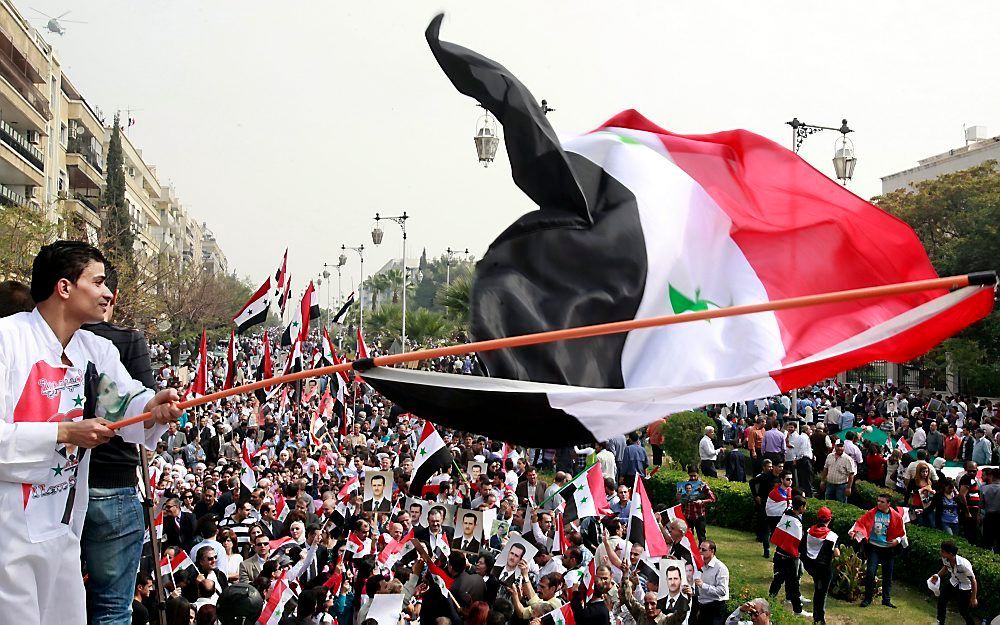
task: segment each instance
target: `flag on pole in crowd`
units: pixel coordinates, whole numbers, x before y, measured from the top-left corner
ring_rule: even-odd
[[[322,332],[322,339],[320,342],[320,358],[319,360],[320,366],[329,366],[334,364],[334,349],[326,326],[324,326]]]
[[[557,511],[554,515],[555,534],[552,543],[552,553],[565,555],[570,546],[569,540],[566,534],[565,527],[565,519],[563,513]]]
[[[369,351],[363,336],[360,328],[358,328],[357,333],[357,358],[369,358]]]
[[[199,353],[195,369],[195,376],[191,384],[184,394],[182,400],[186,399],[190,396],[194,398],[206,395],[207,391],[208,368],[207,345],[207,332],[204,328],[199,348]]]
[[[337,500],[343,503],[347,503],[350,497],[358,492],[361,487],[361,482],[358,476],[354,475],[349,479],[339,491],[337,496]]]
[[[901,436],[895,443],[897,448],[904,454],[914,451],[912,446],[906,439],[906,438]],[[892,440],[891,438],[886,440]]]
[[[449,576],[443,569],[433,562],[428,562],[427,565],[433,581],[441,590],[442,594],[447,597],[450,593],[450,587],[454,584],[454,579]]]
[[[284,318],[287,304],[291,297],[291,289],[290,274],[286,279],[285,287],[278,297],[279,311],[279,316]]]
[[[452,465],[454,458],[438,432],[429,421],[425,421],[418,445],[415,451],[410,488],[410,493],[423,493],[423,487],[434,474]]]
[[[181,572],[194,565],[193,561],[189,558],[187,553],[182,549],[178,549],[173,559],[168,555],[164,555],[160,562],[160,568],[162,576],[168,576],[173,579],[174,574]]]
[[[282,572],[279,578],[274,582],[262,611],[258,620],[258,625],[278,625],[282,618],[286,607],[290,599],[294,597],[294,593],[290,587],[285,572]]]
[[[240,472],[241,488],[245,490],[246,498],[256,488],[257,482],[256,473],[253,464],[252,457],[248,445],[247,440],[244,440],[242,445],[241,454],[241,467]]]
[[[154,521],[154,529],[157,542],[161,541],[163,537],[163,514],[162,509],[155,518]],[[150,533],[147,527],[144,533],[144,544],[150,541]]]
[[[770,542],[793,557],[798,557],[799,553],[799,547],[803,533],[803,529],[801,521],[797,516],[786,512],[780,519],[770,539]]]
[[[565,503],[565,520],[569,522],[587,517],[610,515],[612,511],[608,502],[604,486],[604,478],[599,464],[595,463],[577,476],[559,492]]]
[[[626,536],[630,543],[642,545],[649,556],[654,558],[668,555],[669,549],[662,534],[658,528],[653,509],[645,489],[642,478],[637,474],[630,503],[630,515],[628,521]]]
[[[355,294],[356,293],[352,292],[347,300],[334,316],[332,322],[337,324],[341,323],[341,320],[348,310],[354,303],[355,299]]]
[[[309,286],[307,289],[309,295],[308,304],[308,320],[315,320],[320,318],[321,312],[319,301],[319,295],[314,286],[313,282],[311,280]]]
[[[562,328],[669,315],[932,278],[937,276],[916,234],[907,224],[850,192],[783,146],[742,129],[702,135],[675,135],[629,109],[591,132],[561,143],[529,90],[503,66],[459,45],[439,41],[440,15],[425,33],[432,52],[457,89],[481,102],[503,125],[513,180],[541,209],[523,216],[493,243],[477,266],[470,296],[470,336],[479,341]],[[993,305],[993,284],[868,298],[655,327],[595,337],[477,353],[490,378],[387,368],[366,370],[365,380],[398,406],[440,424],[536,447],[555,447],[600,440],[641,427],[661,416],[704,405],[780,394],[875,360],[908,362],[989,313]],[[549,250],[552,262],[540,263],[522,251],[527,248]],[[741,349],[730,337],[743,336],[755,349]]]
[[[233,317],[233,321],[236,326],[236,333],[241,334],[249,328],[262,323],[266,320],[271,300],[271,280],[269,276],[263,285],[254,293],[240,311]]]
[[[373,541],[371,537],[362,540],[355,532],[350,532],[346,544],[346,551],[351,554],[353,558],[360,558],[369,555],[374,555],[375,551]]]
[[[231,328],[231,335],[227,346],[226,367],[224,380],[222,390],[233,388],[236,376],[236,368],[235,355],[236,347],[235,330]]]
[[[312,305],[314,294],[313,282],[310,282],[301,300],[298,314],[293,314],[292,318],[282,334],[281,343],[282,346],[292,345],[294,341],[299,340],[304,341],[308,336],[309,323],[312,318]]]
[[[541,621],[542,625],[576,625],[571,603],[567,603],[556,609],[551,611],[542,616]]]
[[[290,511],[289,507],[283,495],[279,492],[274,495],[274,507],[275,511],[274,516],[276,520],[283,522],[288,515]]]
[[[388,543],[379,554],[377,559],[380,564],[390,570],[401,558],[414,549],[414,547],[411,541],[414,537],[414,528],[411,527],[409,531],[397,540],[393,540]]]
[[[281,264],[275,275],[275,281],[276,293],[280,294],[286,285],[286,276],[287,262],[288,248],[286,247]]]
[[[262,337],[262,355],[257,369],[256,380],[259,381],[273,377],[273,366],[270,349],[270,340],[266,331],[265,331]],[[255,397],[262,403],[268,399],[270,388],[262,388],[254,391]]]

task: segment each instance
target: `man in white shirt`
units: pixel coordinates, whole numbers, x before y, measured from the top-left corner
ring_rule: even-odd
[[[715,428],[711,426],[705,426],[704,435],[700,440],[699,445],[699,455],[702,474],[711,477],[718,477],[715,467],[715,462],[720,450],[716,449],[712,438],[715,432]]]
[[[596,445],[597,452],[596,457],[601,466],[601,472],[603,477],[615,480],[617,475],[617,466],[615,456],[607,447],[605,442],[598,442]]]
[[[932,575],[930,582],[939,584],[939,593],[937,609],[937,621],[941,624],[945,623],[948,604],[952,598],[956,599],[960,614],[968,625],[974,624],[975,620],[971,617],[970,610],[978,607],[978,584],[971,563],[965,558],[958,555],[958,548],[955,542],[951,540],[946,540],[941,543],[940,552],[943,565],[936,575]]]
[[[109,340],[79,329],[85,323],[101,322],[113,295],[105,285],[104,258],[96,248],[80,242],[61,241],[43,247],[33,262],[31,294],[37,305],[35,310],[0,319],[0,511],[0,533],[4,543],[0,553],[0,609],[4,622],[18,623],[82,625],[86,620],[85,594],[80,572],[80,538],[88,502],[89,450],[119,434],[127,441],[154,449],[168,422],[180,417],[175,389],[153,392],[131,378],[120,361],[119,352]],[[112,431],[105,418],[119,420],[139,415],[150,410],[154,419]],[[93,410],[98,419],[84,419],[84,411]]]
[[[710,540],[704,540],[699,548],[705,564],[700,576],[695,579],[694,584],[698,590],[697,597],[699,608],[698,622],[715,623],[727,615],[727,602],[729,598],[729,582],[730,576],[728,567],[716,557],[716,544]]]

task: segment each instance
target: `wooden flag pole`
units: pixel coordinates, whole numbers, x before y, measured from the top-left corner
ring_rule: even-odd
[[[627,332],[640,329],[764,312],[783,310],[932,290],[952,289],[975,285],[995,285],[997,280],[996,272],[976,273],[825,293],[730,307],[614,322],[494,339],[459,345],[406,352],[355,361],[292,373],[250,383],[177,403],[182,410],[259,389],[337,373],[351,369],[357,364],[361,370],[379,366],[389,366],[414,361],[479,352]],[[109,425],[110,430],[151,419],[151,413],[144,413]]]

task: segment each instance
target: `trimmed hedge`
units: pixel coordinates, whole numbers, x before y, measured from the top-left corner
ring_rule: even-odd
[[[926,589],[926,579],[941,568],[940,543],[950,537],[939,531],[911,524],[906,525],[910,546],[897,556],[894,577],[918,590]],[[708,507],[707,516],[709,524],[747,531],[753,531],[754,508],[748,484],[703,477],[710,485],[718,501]],[[1000,611],[1000,568],[1000,559],[993,553],[972,545],[962,538],[954,537],[961,555],[972,563],[979,585],[979,607],[973,612],[981,618],[993,619]],[[803,521],[806,527],[816,523],[816,513],[820,507],[826,506],[833,512],[833,520],[830,526],[844,541],[848,540],[848,532],[864,511],[851,504],[808,498],[808,508]],[[674,505],[677,482],[687,481],[687,474],[676,471],[660,471],[646,484],[652,503]]]

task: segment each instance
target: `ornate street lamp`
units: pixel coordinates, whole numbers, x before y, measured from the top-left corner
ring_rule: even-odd
[[[477,129],[474,138],[478,159],[486,168],[493,161],[499,144],[498,125],[494,117],[482,105],[478,105],[484,108],[485,113],[479,119],[477,123]]]
[[[450,267],[453,256],[459,254],[459,250],[452,250],[449,246],[446,250],[447,261],[446,280],[446,284],[450,286]],[[466,248],[463,253],[467,255],[469,254],[469,250],[470,249]]]
[[[401,263],[402,269],[401,273],[402,291],[402,330],[401,328],[402,351],[406,352],[406,289],[407,279],[406,256],[406,242],[407,238],[406,227],[406,221],[409,217],[405,211],[401,215],[395,216],[382,216],[377,212],[374,218],[376,224],[372,231],[372,237],[373,241],[377,246],[381,243],[384,233],[377,223],[382,220],[391,220],[401,227],[402,231],[402,256]]]
[[[364,252],[365,248],[363,244],[357,247],[349,247],[342,244],[342,252],[349,250],[355,251],[359,254],[361,275],[358,288],[359,298],[359,327],[363,335],[363,327],[364,293],[363,289],[364,275]],[[341,263],[337,266],[338,270],[338,276],[341,267],[347,263],[346,253],[342,253],[338,260]]]
[[[842,120],[842,124],[840,128],[812,125],[801,122],[796,117],[785,123],[792,127],[793,135],[792,148],[797,154],[802,144],[807,137],[818,132],[828,130],[842,133],[835,144],[835,155],[833,159],[836,177],[845,185],[852,178],[857,159],[854,153],[853,143],[846,135],[854,131],[848,127],[846,118]]]

